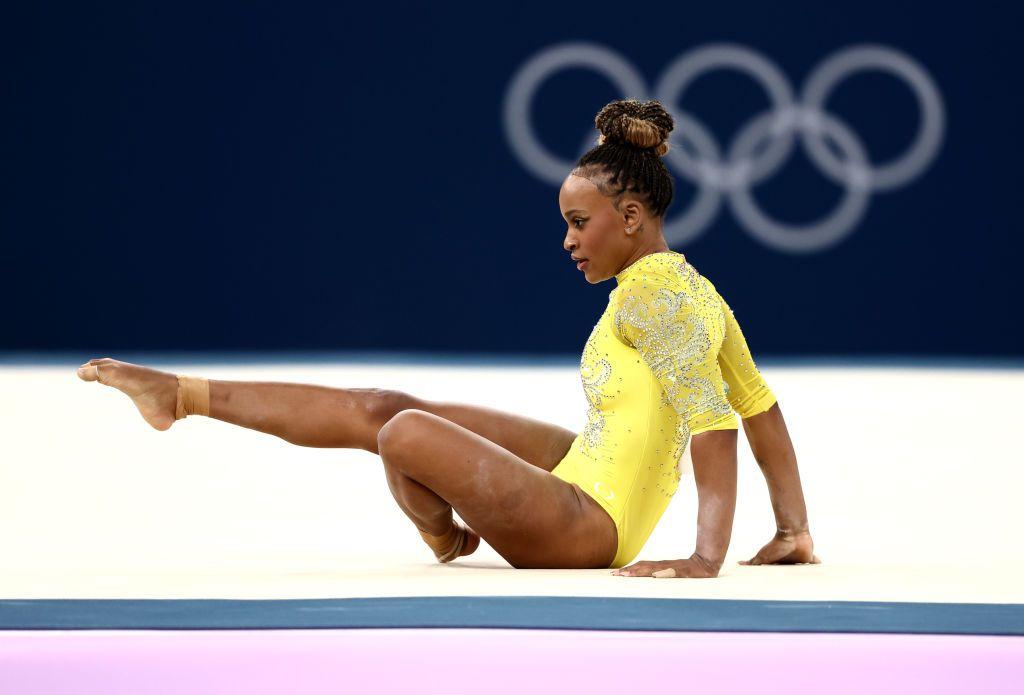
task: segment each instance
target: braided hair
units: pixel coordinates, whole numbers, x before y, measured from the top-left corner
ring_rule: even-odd
[[[668,137],[674,126],[674,119],[657,100],[642,102],[635,99],[621,99],[609,103],[600,110],[595,119],[595,126],[601,132],[597,146],[582,155],[572,172],[593,182],[602,194],[612,198],[612,205],[617,211],[624,194],[634,191],[644,197],[653,216],[662,217],[673,199],[674,189],[672,178],[661,157],[669,150]]]

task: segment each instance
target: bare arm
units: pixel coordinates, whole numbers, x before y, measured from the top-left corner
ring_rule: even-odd
[[[807,512],[794,449],[779,404],[775,403],[767,411],[742,419],[745,432],[755,458],[766,480],[777,525],[775,537],[759,551],[755,557],[739,564],[767,564],[816,563],[820,562],[813,552],[813,541],[810,535]]]
[[[737,429],[708,431],[694,436],[691,441],[691,454],[698,497],[697,539],[694,553],[690,559],[701,563],[713,577],[717,575],[724,561],[730,542],[736,505],[737,483]]]
[[[808,531],[808,518],[794,449],[779,404],[775,404],[765,412],[742,420],[744,429],[753,454],[766,480],[777,524],[779,530],[794,533]]]
[[[633,576],[709,578],[717,577],[722,566],[730,543],[736,504],[737,480],[737,429],[725,430],[711,430],[694,436],[690,441],[691,453],[698,496],[698,511],[696,548],[690,558],[664,561],[641,561],[615,571],[614,575]]]

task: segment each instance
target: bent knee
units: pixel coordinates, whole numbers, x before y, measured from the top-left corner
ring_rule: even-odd
[[[412,440],[422,431],[429,416],[427,412],[411,408],[405,408],[392,415],[380,428],[377,435],[377,444],[378,452],[383,455],[386,449],[393,451],[403,446],[403,442],[407,444]]]

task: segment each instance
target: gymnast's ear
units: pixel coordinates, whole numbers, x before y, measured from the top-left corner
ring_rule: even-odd
[[[642,203],[634,198],[624,198],[620,205],[620,213],[623,219],[624,227],[628,227],[632,230],[637,230],[646,217],[648,212]]]

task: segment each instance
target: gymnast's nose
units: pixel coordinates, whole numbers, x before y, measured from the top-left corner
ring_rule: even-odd
[[[571,238],[571,234],[567,233],[564,241],[563,242],[563,248],[567,251],[571,253],[575,250],[578,245],[576,241]]]

